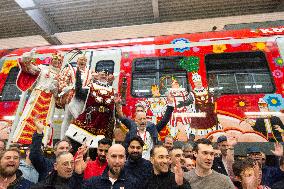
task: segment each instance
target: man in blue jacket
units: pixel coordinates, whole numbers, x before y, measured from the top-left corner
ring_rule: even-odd
[[[108,166],[105,170],[101,176],[97,176],[93,177],[86,181],[85,182],[83,186],[83,189],[119,189],[123,188],[128,189],[135,189],[139,188],[137,180],[128,175],[125,174],[124,167],[125,162],[126,158],[125,149],[122,145],[118,144],[114,144],[114,145],[110,147],[107,156]]]
[[[156,124],[156,126],[154,123],[147,121],[146,112],[144,107],[139,105],[140,106],[136,106],[135,117],[134,121],[124,116],[123,115],[120,104],[120,99],[115,99],[116,104],[116,108],[118,113],[119,120],[129,129],[129,131],[126,135],[125,139],[124,144],[125,147],[129,146],[129,143],[130,139],[136,136],[140,136],[144,142],[143,151],[142,157],[148,160],[150,159],[150,151],[154,145],[158,144],[158,134],[167,124],[170,120],[172,113],[174,109],[173,105],[174,99],[170,94],[167,98],[168,99],[168,103],[166,111],[161,121]]]
[[[44,125],[41,123],[35,120],[35,124],[37,128],[37,130],[34,134],[32,138],[32,143],[30,146],[30,159],[32,164],[39,174],[39,178],[38,181],[42,181],[53,169],[55,161],[55,157],[51,158],[45,158],[41,149],[42,144],[43,134]],[[54,153],[56,157],[60,152],[64,152],[64,151],[68,152],[71,148],[71,144],[66,140],[62,140],[58,142],[57,142],[54,147]]]

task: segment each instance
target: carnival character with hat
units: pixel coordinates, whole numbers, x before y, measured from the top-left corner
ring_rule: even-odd
[[[48,141],[49,132],[52,132],[51,126],[55,105],[55,97],[57,94],[57,83],[55,79],[57,77],[62,65],[63,60],[63,56],[58,53],[53,54],[51,58],[48,58],[49,62],[49,65],[40,64],[39,66],[36,62],[37,60],[35,57],[35,51],[33,50],[30,52],[24,53],[22,57],[19,61],[20,71],[17,80],[17,85],[20,90],[25,91],[31,89],[32,91],[27,103],[22,114],[18,125],[12,137],[12,141],[24,144],[31,144],[32,140],[32,135],[36,129],[34,121],[35,117],[41,121],[45,125],[43,143],[47,145]]]
[[[91,147],[97,147],[99,140],[104,137],[112,139],[113,135],[114,123],[114,91],[113,87],[108,84],[111,83],[110,78],[113,78],[111,73],[108,72],[108,70],[101,70],[94,74],[93,82],[89,84],[88,88],[82,88],[81,72],[77,70],[76,75],[75,98],[72,99],[69,108],[71,112],[75,119],[71,123],[65,135],[76,141],[82,143],[86,142],[87,145]]]

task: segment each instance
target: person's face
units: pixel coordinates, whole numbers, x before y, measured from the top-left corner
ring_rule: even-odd
[[[170,159],[169,154],[167,149],[163,147],[160,147],[155,149],[153,157],[151,157],[151,163],[153,164],[154,172],[155,174],[159,174],[168,172],[169,170],[169,163]]]
[[[82,56],[78,58],[77,61],[77,65],[81,71],[82,70],[85,69],[87,61],[87,58],[84,56]]]
[[[104,82],[108,82],[108,74],[106,72],[102,71],[97,73],[99,74],[98,75],[99,81]]]
[[[112,149],[112,150],[108,152],[107,157],[108,165],[111,173],[114,175],[118,176],[123,168],[125,163],[126,158],[125,154],[125,150],[117,149]]]
[[[139,142],[134,140],[134,141],[131,142],[128,148],[128,150],[129,158],[133,160],[137,160],[141,158],[142,156],[143,147],[141,146]]]
[[[3,141],[0,141],[0,152],[4,151],[5,149],[5,145]]]
[[[193,153],[193,149],[190,147],[186,148],[183,150],[184,157],[187,158],[193,158],[194,157]]]
[[[173,148],[173,139],[171,138],[166,137],[164,143],[164,147],[169,151],[171,151]]]
[[[259,161],[257,162],[262,163],[262,156],[261,152],[252,152],[254,153],[250,153],[248,156],[255,161]]]
[[[146,124],[147,122],[146,113],[142,112],[140,112],[136,114],[135,121],[138,126],[139,130],[145,130]]]
[[[240,173],[241,182],[244,183],[250,183],[250,187],[257,188],[258,184],[258,178],[256,174],[255,175],[255,171],[254,168],[248,168],[244,170]]]
[[[229,148],[228,142],[227,141],[223,141],[223,142],[218,143],[218,147],[221,152],[221,153],[223,156],[227,156],[227,152]]]
[[[214,158],[215,153],[213,148],[212,145],[202,144],[198,144],[198,150],[196,154],[196,167],[200,167],[198,168],[205,170],[210,170],[212,166]]]
[[[56,156],[61,152],[65,152],[63,151],[68,152],[71,148],[71,147],[68,142],[64,141],[61,141],[58,145],[56,151],[55,149],[54,153]]]
[[[170,156],[172,163],[173,167],[174,166],[178,163],[176,162],[180,162],[182,165],[184,162],[184,158],[183,151],[180,149],[174,149],[170,152]]]
[[[19,154],[18,152],[14,151],[7,151],[1,159],[0,162],[0,175],[4,177],[9,177],[13,176],[16,172],[19,166],[20,159]]]
[[[65,154],[61,156],[60,156],[56,163],[54,164],[54,168],[57,172],[60,177],[66,178],[70,178],[72,176],[74,169],[74,159],[72,154],[70,153],[66,154]]]
[[[60,59],[54,58],[56,59],[52,59],[51,64],[53,67],[57,68],[61,68],[62,64],[62,63],[61,59]]]
[[[195,161],[193,159],[189,158],[185,158],[185,162],[184,166],[186,167],[188,171],[192,171],[190,170],[195,169]]]
[[[110,147],[110,145],[106,144],[100,144],[97,149],[97,153],[99,161],[103,163],[106,162],[106,156],[108,152],[108,150]]]
[[[136,114],[140,112],[144,113],[145,112],[143,107],[137,106],[136,109]]]

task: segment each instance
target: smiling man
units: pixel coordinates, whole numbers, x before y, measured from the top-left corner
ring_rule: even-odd
[[[22,177],[22,172],[18,169],[20,161],[20,151],[16,148],[10,148],[12,149],[5,150],[2,152],[0,152],[0,188],[7,189],[5,188],[22,189],[29,189],[32,183]]]
[[[215,171],[211,169],[213,164],[214,156],[214,150],[211,141],[207,139],[203,138],[197,140],[193,148],[195,157],[196,157],[196,168],[193,170],[189,172],[189,179],[188,179],[190,184],[193,189],[221,189],[219,188],[233,189],[235,188],[229,177],[226,176],[216,172]]]

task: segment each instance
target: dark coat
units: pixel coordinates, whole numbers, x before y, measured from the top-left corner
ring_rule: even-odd
[[[174,108],[175,107],[169,106],[168,105],[165,113],[161,121],[159,121],[156,125],[153,123],[148,121],[146,125],[146,131],[148,131],[152,138],[154,144],[155,146],[158,142],[158,135],[161,130],[165,127],[170,120],[172,112],[173,112]],[[119,119],[129,130],[130,131],[126,134],[125,141],[125,146],[129,146],[128,145],[131,139],[132,138],[136,136],[137,136],[137,124],[132,120],[126,117],[120,117]]]
[[[52,171],[52,173],[47,176],[44,180],[37,184],[31,187],[30,189],[80,189],[82,188],[83,180],[83,174],[79,175],[75,173],[73,173],[72,177],[67,179],[63,178],[59,176],[58,175],[56,171]]]
[[[215,157],[213,163],[212,169],[219,173],[223,174],[224,175],[228,176],[228,174],[226,170],[222,160],[222,156],[218,156],[220,157]]]
[[[183,185],[179,186],[176,183],[175,178],[175,174],[169,171],[169,172],[158,175],[153,174],[151,178],[148,181],[146,189],[191,189],[191,187],[189,183],[184,179],[183,180]]]
[[[36,132],[35,132],[32,138],[32,143],[30,146],[30,158],[31,162],[36,170],[39,174],[39,178],[38,180],[39,182],[45,179],[48,175],[53,169],[55,160],[55,158],[48,158],[44,157],[43,153],[41,149],[42,140],[43,138],[43,134],[39,134]]]
[[[136,179],[138,183],[141,188],[145,188],[146,184],[145,180],[146,181],[150,179],[148,178],[151,178],[153,170],[153,166],[150,161],[147,160],[143,158],[139,158],[141,159],[135,161],[130,159],[127,160],[124,168],[126,175],[128,175]]]
[[[16,175],[16,180],[11,183],[8,187],[7,189],[29,189],[30,187],[33,183],[29,181],[22,177],[22,172],[19,170],[17,170]]]
[[[284,129],[284,126],[280,118],[279,118],[275,116],[271,116],[273,117],[269,118],[271,124],[272,130],[273,138],[269,138],[266,126],[265,127],[265,123],[264,118],[257,118],[256,121],[255,125],[253,127],[254,130],[259,132],[263,134],[270,142],[283,142],[282,137],[280,132],[276,130],[275,129],[274,125],[279,125],[281,129]]]
[[[96,176],[89,179],[85,181],[83,185],[83,189],[122,189],[120,188],[129,189],[139,189],[138,183],[136,179],[128,175],[126,176],[125,172],[123,169],[119,177],[114,183],[113,186],[109,178],[108,174],[109,168],[107,167],[101,176]]]

